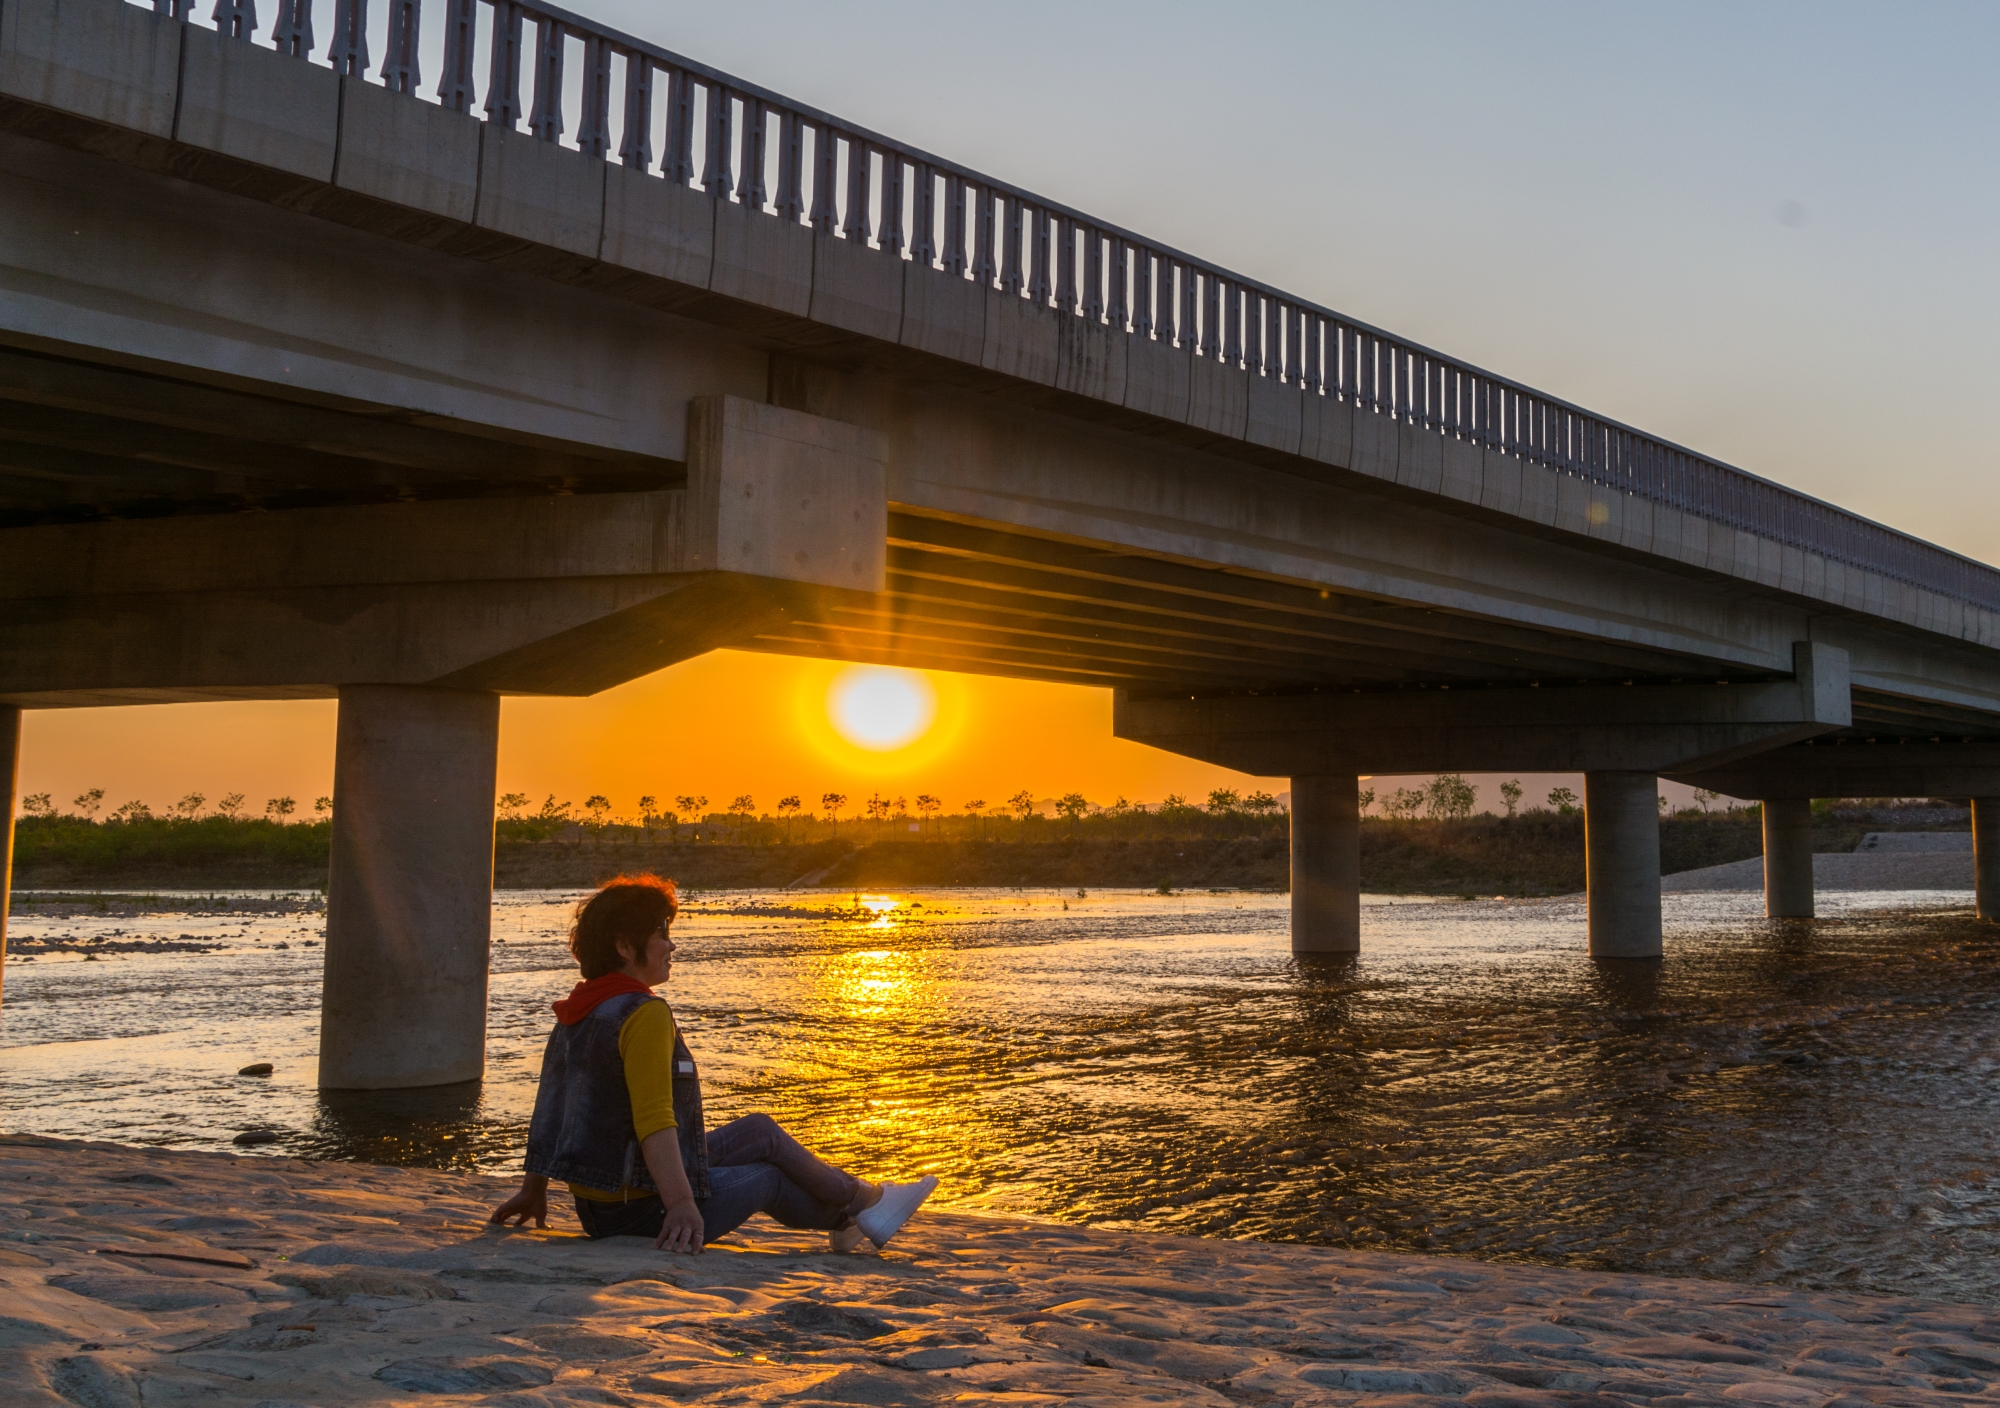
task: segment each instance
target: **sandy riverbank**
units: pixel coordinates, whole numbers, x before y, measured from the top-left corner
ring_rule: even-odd
[[[480,1222],[503,1183],[476,1175],[138,1149],[0,1137],[0,1358],[11,1365],[0,1401],[65,1408],[385,1403],[600,1404],[1342,1404],[1402,1408],[1439,1400],[1486,1408],[1694,1407],[1835,1408],[1994,1399],[2000,1375],[2000,1315],[1978,1306],[1074,1228],[957,1213],[923,1216],[882,1256],[834,1257],[821,1239],[757,1223],[697,1258],[667,1258],[639,1241],[584,1242],[564,1208],[549,1233],[495,1233]]]

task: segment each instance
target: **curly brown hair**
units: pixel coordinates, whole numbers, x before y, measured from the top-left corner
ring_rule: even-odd
[[[621,952],[620,943],[632,948],[634,955],[642,951],[647,938],[663,923],[670,923],[678,913],[679,901],[674,881],[651,874],[617,875],[577,907],[568,948],[579,964],[586,981],[620,970],[632,955]]]

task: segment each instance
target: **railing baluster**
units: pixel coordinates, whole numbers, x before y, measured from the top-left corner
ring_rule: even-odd
[[[1024,208],[1018,196],[1009,195],[1004,197],[1005,218],[1003,228],[1005,245],[1001,268],[1001,288],[1008,295],[1019,296],[1023,289],[1022,249]]]
[[[600,159],[608,157],[610,146],[609,134],[612,50],[608,41],[594,34],[585,34],[584,39],[583,82],[578,132],[578,147],[586,155]]]
[[[255,0],[216,0],[210,17],[217,30],[224,36],[246,41],[253,38],[256,25]]]
[[[1178,345],[1185,354],[1192,356],[1196,353],[1197,337],[1196,299],[1197,295],[1197,269],[1191,264],[1177,263],[1176,336]]]
[[[706,86],[705,159],[702,183],[705,191],[714,199],[727,201],[734,185],[734,97],[721,83],[711,81]]]
[[[367,0],[336,0],[333,23],[333,36],[327,55],[329,62],[336,73],[346,76],[364,76],[370,63],[367,41]]]
[[[1058,215],[1055,222],[1056,236],[1054,252],[1056,259],[1056,305],[1065,315],[1074,315],[1077,311],[1076,256],[1076,225],[1066,216]]]
[[[1095,227],[1084,226],[1084,258],[1085,284],[1084,315],[1093,325],[1105,321],[1106,309],[1105,289],[1107,273],[1105,255],[1105,236]]]
[[[926,269],[934,269],[937,261],[936,227],[936,172],[929,164],[917,163],[915,167],[918,182],[913,199],[913,229],[914,233],[913,258]]]
[[[835,228],[837,219],[838,137],[828,125],[822,122],[814,125],[815,175],[810,224],[823,235],[830,235]]]
[[[878,231],[878,241],[883,250],[900,259],[908,244],[904,235],[905,175],[905,161],[900,153],[885,150],[883,154],[884,178],[882,221]]]
[[[277,15],[270,37],[278,53],[301,59],[309,59],[314,43],[312,16],[312,0],[278,0]],[[453,4],[462,3],[469,8],[476,6],[479,0],[453,0]]]
[[[966,229],[967,201],[967,181],[956,173],[948,173],[946,179],[947,192],[946,215],[947,224],[945,250],[946,271],[955,278],[964,278],[969,266]]]
[[[552,143],[558,141],[565,128],[562,106],[562,92],[566,41],[561,23],[546,17],[536,17],[536,54],[533,102],[529,120],[529,131],[536,139]]]
[[[1154,325],[1153,308],[1154,261],[1149,251],[1142,246],[1130,246],[1132,273],[1132,331],[1134,336],[1141,339],[1149,339]]]
[[[867,145],[861,140],[851,135],[845,141],[847,159],[843,218],[839,225],[839,233],[850,242],[866,244],[868,234],[867,196],[869,168]]]
[[[797,113],[785,109],[780,120],[779,188],[777,205],[779,217],[792,225],[800,223],[804,213],[804,121]]]
[[[763,100],[746,97],[744,101],[745,125],[742,138],[742,167],[737,186],[737,199],[754,212],[763,213],[768,200],[766,171],[768,154],[767,139],[769,108]]]
[[[178,20],[184,23],[192,20],[195,0],[154,0],[154,9],[156,14]]]
[[[516,127],[522,113],[519,93],[523,17],[521,6],[513,0],[497,0],[492,6],[492,41],[490,51],[490,71],[484,106],[488,121],[511,131]]]
[[[692,74],[673,68],[669,71],[668,122],[666,135],[667,153],[663,163],[663,175],[674,184],[684,187],[690,186],[694,178],[693,145],[695,126],[694,108],[696,81]]]
[[[650,172],[653,162],[651,145],[653,98],[653,62],[644,54],[628,53],[626,57],[625,87],[619,156],[622,164],[643,173]]]
[[[379,75],[383,84],[392,91],[404,94],[416,94],[421,81],[418,50],[421,37],[421,0],[390,0],[386,58]]]
[[[1223,358],[1226,365],[1235,368],[1242,366],[1244,355],[1244,327],[1246,316],[1247,291],[1241,284],[1232,284],[1226,293],[1222,316],[1223,346]]]
[[[1039,307],[1047,307],[1053,296],[1050,267],[1052,251],[1051,215],[1045,208],[1035,207],[1028,213],[1032,223],[1030,246],[1031,276],[1029,290],[1030,300]]]
[[[975,222],[974,279],[983,288],[993,288],[998,276],[998,268],[996,255],[995,196],[991,188],[981,187],[976,189],[977,209]]]

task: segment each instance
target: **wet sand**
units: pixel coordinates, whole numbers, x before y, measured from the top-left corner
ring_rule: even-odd
[[[761,1218],[699,1257],[667,1257],[640,1240],[583,1241],[559,1196],[549,1232],[491,1231],[482,1218],[512,1181],[472,1174],[0,1136],[0,1355],[9,1366],[0,1401],[53,1408],[414,1403],[553,1404],[1355,1404],[1377,1408],[1460,1402],[1476,1408],[1609,1408],[1613,1405],[1833,1408],[1993,1399],[2000,1376],[2000,1316],[1982,1306],[1415,1256],[1064,1227],[1014,1217],[923,1214],[882,1255],[833,1256],[820,1236],[787,1232]]]

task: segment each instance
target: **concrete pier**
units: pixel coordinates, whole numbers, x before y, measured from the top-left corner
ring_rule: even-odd
[[[1604,771],[1585,774],[1588,947],[1593,958],[1659,958],[1662,954],[1658,781],[1652,773]]]
[[[17,800],[20,729],[22,710],[16,706],[0,704],[0,784],[5,786],[4,796],[0,796],[0,1001],[4,1001],[4,984],[7,925],[10,898],[14,824]]]
[[[1975,870],[1976,909],[1979,918],[2000,922],[2000,796],[1975,797],[1971,799]]]
[[[1813,918],[1815,913],[1810,798],[1766,798],[1761,802],[1765,900],[1767,918]]]
[[[1358,775],[1348,774],[1291,777],[1291,937],[1293,953],[1358,953],[1360,905]]]
[[[351,685],[340,689],[319,1076],[322,1089],[388,1089],[476,1080],[483,1074],[493,854],[493,808],[499,705],[492,693],[394,685]]]

